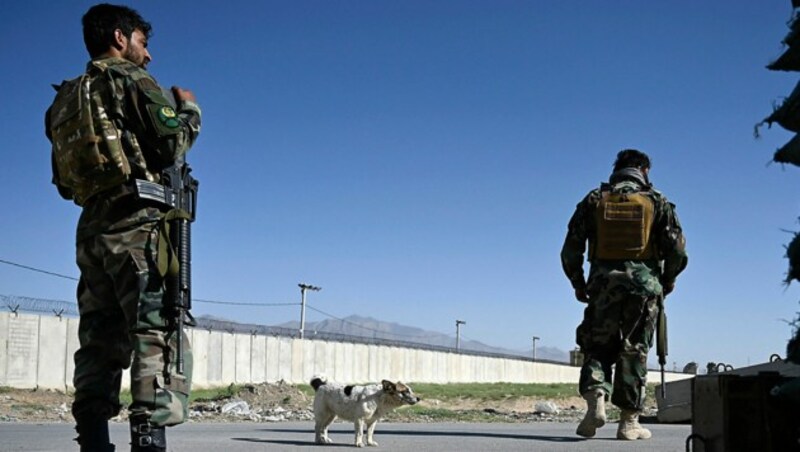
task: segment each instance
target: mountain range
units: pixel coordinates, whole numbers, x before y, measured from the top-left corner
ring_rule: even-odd
[[[307,322],[304,329],[306,338],[313,338],[314,334],[319,332],[357,336],[363,336],[388,340],[419,343],[436,346],[452,348],[456,348],[456,338],[451,335],[425,330],[419,328],[381,321],[373,318],[354,315],[341,319],[328,319],[317,322]],[[460,349],[467,350],[530,357],[532,356],[532,349],[524,350],[516,350],[488,345],[478,341],[468,340],[462,337],[460,341]],[[569,353],[554,347],[536,347],[536,359],[564,362],[569,362]],[[299,321],[290,321],[276,326],[284,328],[299,329]]]

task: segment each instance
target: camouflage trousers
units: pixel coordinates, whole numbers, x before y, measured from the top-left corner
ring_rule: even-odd
[[[641,410],[644,406],[647,371],[647,355],[652,346],[658,310],[656,297],[647,297],[614,291],[593,295],[585,310],[583,321],[577,330],[577,341],[584,355],[584,363],[580,372],[579,389],[581,394],[599,389],[603,390],[607,396],[611,394],[611,402],[622,409]]]
[[[112,231],[90,237],[77,244],[77,262],[81,272],[77,293],[80,316],[79,329],[79,348],[74,355],[75,367],[74,379],[75,395],[72,411],[77,423],[110,418],[118,414],[121,407],[119,397],[123,369],[131,368],[131,414],[145,414],[153,425],[165,426],[183,423],[188,415],[188,396],[190,391],[192,362],[188,339],[184,336],[185,375],[177,375],[174,364],[176,333],[170,333],[162,316],[163,284],[156,265],[158,234],[158,223],[151,222],[120,230]]]

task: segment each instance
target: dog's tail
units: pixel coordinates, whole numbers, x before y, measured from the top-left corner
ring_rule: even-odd
[[[316,392],[320,386],[324,385],[327,383],[327,379],[323,376],[315,376],[310,382],[310,384]]]

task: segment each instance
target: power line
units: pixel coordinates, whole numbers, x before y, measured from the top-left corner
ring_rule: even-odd
[[[204,303],[226,305],[249,306],[293,306],[300,303],[254,303],[232,302],[198,299],[194,298],[193,301]],[[78,281],[80,279],[73,277],[53,272],[34,267],[29,266],[1,259],[0,258],[0,263],[40,273],[74,281]]]
[[[75,281],[78,281],[78,278],[73,277],[61,274],[40,269],[12,262],[0,259],[0,263],[2,263],[13,266],[33,271],[45,274],[62,278]]]
[[[308,305],[308,308],[329,317],[361,329],[389,336],[404,337],[436,337],[440,334],[421,335],[393,333],[372,328],[353,322],[343,319]],[[238,302],[233,302],[192,298],[193,302],[221,305],[236,306],[267,307],[290,306],[295,306],[301,303],[260,303]],[[32,271],[78,282],[78,278],[73,277],[13,262],[0,259],[1,263]]]
[[[226,305],[247,306],[263,307],[286,306],[295,306],[299,304],[295,302],[293,303],[260,303],[238,302],[232,302],[213,300],[206,300],[202,299],[192,298],[192,302],[198,302],[212,304]]]

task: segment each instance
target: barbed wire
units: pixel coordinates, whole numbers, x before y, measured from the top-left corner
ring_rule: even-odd
[[[11,313],[17,313],[23,311],[46,313],[52,313],[59,317],[63,315],[74,316],[78,315],[77,303],[59,300],[48,300],[22,296],[0,295],[0,304],[4,305]]]

